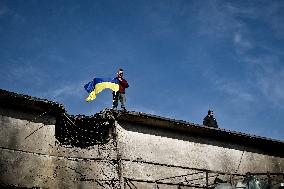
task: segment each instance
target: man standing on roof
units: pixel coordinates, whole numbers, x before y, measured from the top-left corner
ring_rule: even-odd
[[[123,77],[123,69],[120,68],[117,73],[117,77],[114,79],[118,80],[119,84],[119,91],[115,92],[113,92],[113,109],[117,109],[118,104],[118,100],[120,101],[122,110],[124,111],[126,110],[125,105],[126,101],[125,92],[125,88],[127,88],[129,87],[128,83]]]
[[[203,125],[210,127],[218,128],[218,125],[216,120],[213,115],[213,110],[208,110],[208,114],[203,120]]]

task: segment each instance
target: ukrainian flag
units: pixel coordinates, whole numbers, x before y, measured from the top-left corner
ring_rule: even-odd
[[[90,82],[85,85],[84,87],[87,92],[90,93],[86,100],[88,102],[95,99],[97,94],[104,90],[108,88],[116,92],[117,91],[119,90],[119,83],[118,79],[104,78],[94,78],[93,81]]]

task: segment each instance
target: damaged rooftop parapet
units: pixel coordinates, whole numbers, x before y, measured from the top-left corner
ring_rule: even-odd
[[[172,119],[140,112],[130,111],[116,111],[109,109],[105,109],[98,113],[91,116],[79,115],[68,115],[63,105],[52,101],[15,93],[0,89],[0,100],[1,106],[5,107],[44,112],[48,112],[53,115],[55,115],[57,119],[56,128],[57,138],[65,144],[68,140],[70,144],[80,145],[78,144],[83,142],[78,142],[79,136],[86,135],[86,139],[91,138],[91,134],[97,135],[96,137],[102,136],[100,132],[106,133],[102,135],[107,136],[106,132],[101,128],[109,129],[115,120],[120,121],[141,124],[159,128],[188,133],[194,135],[221,140],[226,142],[235,143],[243,145],[243,144],[260,149],[261,151],[277,155],[284,156],[284,151],[279,149],[284,149],[284,145],[283,141],[243,133],[219,128],[214,128],[192,123],[185,121]],[[68,132],[72,134],[69,139],[65,133],[67,133],[66,128],[70,128],[74,127]],[[85,145],[89,144],[93,144],[100,141],[93,142],[86,140]],[[73,133],[80,133],[78,136]],[[89,124],[91,123],[95,123],[95,125]],[[105,124],[105,128],[101,126]]]
[[[209,188],[214,186],[216,178],[231,179],[235,182],[241,181],[245,177],[245,173],[250,172],[266,180],[268,171],[272,178],[273,186],[278,187],[279,183],[283,182],[284,158],[284,142],[263,137],[217,128],[213,128],[181,120],[177,120],[134,111],[116,111],[109,109],[105,109],[91,116],[81,115],[69,115],[61,104],[47,100],[14,93],[4,90],[0,90],[0,179],[0,186],[6,186],[30,188],[118,188],[122,189],[131,188],[155,188],[158,184],[160,188],[182,187],[189,188],[195,187],[202,188]]]

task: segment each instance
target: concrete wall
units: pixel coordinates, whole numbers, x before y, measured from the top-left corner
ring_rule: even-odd
[[[88,147],[78,147],[62,145],[55,137],[58,121],[54,116],[46,115],[39,117],[41,113],[7,109],[0,108],[0,185],[10,185],[29,188],[35,187],[48,188],[143,188],[177,188],[177,185],[166,185],[162,183],[182,183],[194,185],[199,184],[203,186],[206,181],[206,175],[203,169],[219,172],[235,173],[244,174],[248,172],[284,172],[284,159],[268,155],[248,147],[227,142],[193,136],[179,132],[150,126],[120,122],[116,122],[109,135],[109,140],[105,143],[92,145]],[[210,184],[212,184],[217,175],[211,172],[207,175]],[[185,186],[182,188],[191,188]]]
[[[193,179],[197,176],[205,178],[204,173],[197,174],[193,174],[190,178],[180,177],[173,179],[163,179],[166,178],[195,173],[200,169],[204,169],[219,172],[235,173],[244,174],[247,172],[259,172],[264,173],[268,171],[273,172],[284,172],[284,158],[275,157],[263,154],[256,149],[251,148],[243,146],[206,138],[202,138],[169,130],[161,129],[144,125],[124,123],[117,123],[118,141],[119,154],[122,160],[123,177],[153,181],[162,179],[163,181],[176,182]],[[216,176],[209,177],[209,184],[212,183]],[[148,186],[153,189],[154,185],[149,183],[140,188]],[[139,189],[139,182],[135,182],[135,186]],[[130,188],[127,182],[126,188]],[[199,182],[205,182],[204,179]],[[166,186],[170,188],[174,186]]]
[[[118,187],[118,179],[116,159],[116,148],[114,140],[110,139],[108,143],[104,144],[91,146],[85,149],[68,146],[61,146],[55,138],[55,117],[49,116],[45,116],[35,119],[41,113],[19,111],[4,109],[0,109],[0,184],[31,188],[31,187],[52,188],[113,188]]]

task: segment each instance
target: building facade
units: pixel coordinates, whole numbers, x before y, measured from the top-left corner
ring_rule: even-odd
[[[92,116],[76,115],[78,116],[68,115],[62,105],[51,101],[0,90],[0,185],[5,187],[22,188],[152,188],[212,188],[222,182],[230,183],[233,187],[245,179],[248,172],[253,175],[261,181],[270,180],[272,188],[278,188],[283,181],[284,171],[284,142],[280,141],[226,130],[218,128],[212,128],[183,121],[170,119],[138,112],[128,112],[114,111],[106,109]]]

